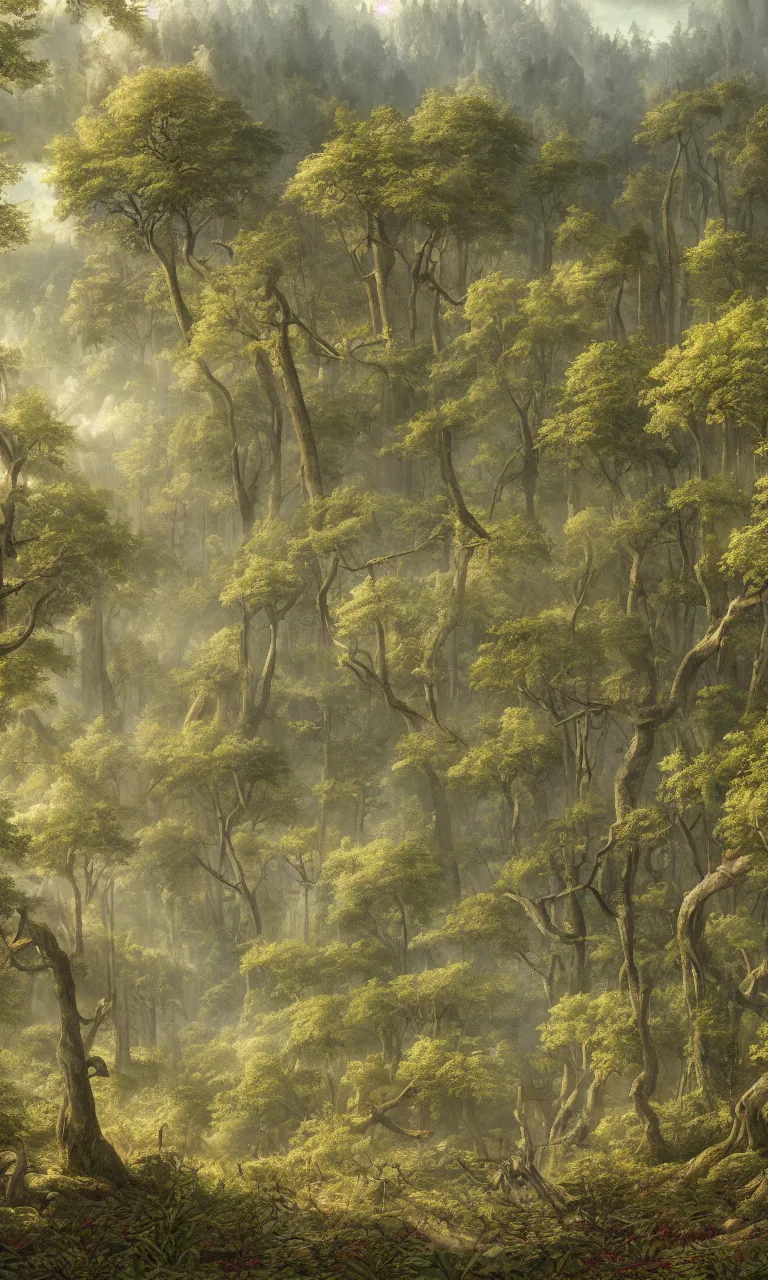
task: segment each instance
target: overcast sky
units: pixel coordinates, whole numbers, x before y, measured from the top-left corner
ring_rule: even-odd
[[[687,22],[688,10],[688,0],[636,0],[582,0],[583,4],[593,15],[598,24],[604,29],[611,32],[618,28],[626,32],[633,22],[662,39],[672,30],[678,21]]]
[[[626,33],[635,21],[642,28],[660,38],[666,37],[679,21],[686,23],[688,15],[688,0],[580,0],[585,8],[591,12],[599,25],[612,34],[618,29]],[[398,0],[372,0],[375,12],[385,19],[396,10]]]

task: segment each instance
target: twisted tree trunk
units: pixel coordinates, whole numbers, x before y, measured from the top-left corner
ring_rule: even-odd
[[[604,1095],[605,1087],[610,1077],[611,1071],[602,1071],[594,1074],[588,1089],[583,1107],[571,1129],[563,1136],[561,1146],[564,1153],[576,1146],[582,1145],[597,1126],[602,1116],[605,1103]]]
[[[702,1016],[706,984],[706,956],[703,945],[706,904],[714,895],[735,885],[746,876],[751,867],[750,859],[744,855],[722,861],[722,865],[710,873],[685,896],[679,910],[677,924],[677,941],[681,960],[683,988],[689,1018],[691,1062],[698,1086],[706,1098],[713,1100],[718,1092],[717,1073],[708,1036],[702,1025]]]
[[[57,1055],[64,1078],[66,1099],[57,1133],[65,1168],[71,1174],[104,1179],[123,1184],[128,1178],[127,1170],[114,1148],[102,1135],[98,1121],[89,1067],[98,1075],[108,1075],[107,1070],[101,1059],[87,1059],[81,1033],[82,1019],[77,1008],[75,985],[69,958],[59,945],[51,929],[44,923],[32,920],[22,915],[16,937],[10,947],[12,962],[26,972],[50,969],[58,1008],[60,1034]],[[30,969],[19,963],[17,956],[27,948],[36,948],[42,963]]]
[[[749,1150],[768,1153],[768,1126],[763,1111],[768,1101],[768,1072],[764,1074],[747,1089],[736,1104],[730,1133],[722,1142],[711,1145],[679,1169],[676,1176],[689,1183],[695,1182],[706,1176],[721,1161],[746,1145]]]
[[[637,712],[633,735],[615,779],[614,790],[616,822],[619,826],[639,805],[646,776],[653,758],[657,733],[688,700],[699,672],[708,660],[718,653],[731,628],[746,614],[762,602],[768,583],[763,583],[754,595],[738,597],[731,601],[722,617],[711,622],[705,634],[685,655],[679,665],[667,699],[658,699],[655,671],[648,669],[650,698]],[[631,1086],[630,1096],[643,1132],[643,1147],[654,1160],[664,1160],[668,1154],[657,1114],[651,1102],[658,1082],[659,1061],[651,1033],[649,1019],[651,987],[639,971],[635,947],[636,918],[635,887],[640,858],[639,843],[632,841],[627,852],[618,911],[615,915],[622,948],[630,1002],[641,1046],[641,1070]]]
[[[667,347],[671,347],[675,344],[676,332],[676,273],[678,265],[677,243],[672,215],[672,201],[676,177],[683,152],[683,142],[678,134],[675,158],[669,174],[662,205],[662,223],[664,232],[666,253],[666,330],[665,335]]]
[[[0,1176],[6,1176],[6,1185],[4,1199],[5,1206],[16,1207],[29,1204],[31,1198],[25,1184],[25,1180],[28,1169],[26,1148],[23,1141],[19,1140],[14,1148],[0,1156]]]

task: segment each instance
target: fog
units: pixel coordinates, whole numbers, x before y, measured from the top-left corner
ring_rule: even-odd
[[[664,1273],[761,1280],[768,1206],[768,13],[756,0],[680,5],[507,0],[162,0],[143,11],[126,0],[90,0],[21,13],[15,0],[0,3],[0,991],[0,1274],[25,1280],[241,1275],[445,1280]]]
[[[623,3],[619,0],[585,0],[585,7],[595,22],[603,29],[609,32],[617,30],[627,34],[634,25],[658,39],[665,39],[678,24],[687,25],[690,7],[688,3],[671,3],[666,0],[658,0],[647,3]]]

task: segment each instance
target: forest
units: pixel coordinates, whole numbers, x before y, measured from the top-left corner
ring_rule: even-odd
[[[664,38],[642,29],[604,30],[576,0],[0,0],[0,1280],[72,1280],[236,1276],[440,1280],[668,1275],[685,1280],[768,1277],[768,1],[700,0]]]

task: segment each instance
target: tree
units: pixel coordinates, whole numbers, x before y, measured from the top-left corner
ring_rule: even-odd
[[[414,931],[414,925],[422,920],[429,908],[431,898],[439,891],[438,870],[433,853],[417,841],[407,841],[395,846],[387,840],[380,840],[361,847],[343,846],[328,856],[323,871],[323,880],[334,887],[336,902],[332,916],[341,924],[347,924],[373,936],[391,953],[395,968],[408,973],[410,939]]]
[[[106,1179],[119,1184],[127,1180],[126,1169],[113,1147],[102,1135],[97,1117],[89,1070],[93,1070],[95,1076],[107,1076],[108,1072],[102,1059],[95,1057],[86,1058],[81,1033],[81,1016],[78,1011],[73,977],[69,959],[59,946],[50,928],[42,922],[31,920],[23,909],[13,941],[6,942],[11,962],[24,973],[51,971],[59,1016],[60,1036],[57,1055],[66,1086],[66,1102],[61,1114],[57,1136],[67,1168],[73,1174]],[[30,950],[37,953],[39,960],[26,963]]]
[[[191,720],[181,732],[170,733],[149,722],[142,733],[143,754],[152,775],[152,785],[161,789],[171,804],[193,804],[202,820],[198,840],[204,851],[198,853],[195,840],[184,837],[182,847],[216,884],[225,886],[246,904],[256,935],[262,933],[262,920],[256,892],[265,875],[271,856],[263,854],[256,828],[269,814],[291,814],[291,791],[286,786],[288,770],[282,753],[261,740],[251,740],[236,733],[223,734],[217,725]]]
[[[551,270],[555,229],[558,219],[564,218],[571,198],[585,179],[600,171],[597,164],[587,158],[579,140],[565,131],[543,143],[539,161],[528,168],[525,177],[525,186],[535,204],[537,221],[541,232],[541,257],[539,268],[542,276]]]
[[[115,226],[154,257],[163,273],[171,306],[184,342],[189,343],[194,320],[179,278],[178,255],[194,277],[206,274],[196,252],[201,235],[218,223],[237,218],[245,202],[256,193],[279,149],[273,131],[254,123],[234,100],[217,94],[208,78],[195,67],[145,71],[122,81],[94,115],[81,117],[70,134],[61,136],[51,144],[51,180],[57,188],[61,217],[73,217],[82,225]],[[195,362],[212,401],[223,415],[230,433],[232,481],[244,532],[253,524],[253,493],[242,468],[241,449],[232,394],[203,359]]]
[[[300,251],[293,229],[286,220],[273,215],[255,232],[240,233],[233,248],[231,264],[212,277],[204,296],[205,311],[202,324],[195,337],[195,345],[205,351],[208,343],[216,347],[220,342],[222,333],[235,333],[254,359],[258,377],[272,408],[272,428],[270,444],[272,455],[272,482],[271,515],[277,519],[282,499],[282,407],[276,379],[280,378],[299,449],[303,487],[310,500],[322,500],[324,493],[317,444],[291,342],[291,330],[306,327],[282,291],[284,270],[299,265]]]
[[[246,735],[256,735],[267,712],[277,661],[279,625],[304,591],[300,560],[286,543],[285,532],[276,524],[265,525],[254,535],[238,555],[232,574],[222,593],[222,603],[239,606],[241,613],[240,640],[241,690],[241,726]],[[254,683],[250,654],[250,623],[262,611],[266,614],[269,630],[269,645],[261,678],[261,689],[257,702],[254,697]]]
[[[515,207],[514,178],[529,143],[525,125],[486,94],[433,90],[410,118],[391,108],[379,108],[365,121],[343,108],[336,115],[336,134],[319,153],[303,161],[287,195],[336,226],[358,278],[366,287],[372,274],[376,292],[368,291],[373,331],[390,344],[396,335],[391,295],[393,273],[399,256],[405,260],[410,281],[409,324],[411,340],[416,342],[419,291],[426,283],[434,296],[434,309],[438,314],[441,297],[453,302],[440,280],[440,265],[452,239],[456,246],[458,298],[466,291],[469,242],[492,229],[494,233],[508,227]],[[405,248],[406,226],[412,223],[412,246]],[[372,273],[365,272],[366,253],[372,255]]]
[[[72,895],[73,921],[72,930],[73,956],[79,959],[84,956],[83,910],[92,902],[101,884],[109,878],[110,873],[130,852],[130,840],[125,836],[118,809],[107,800],[94,798],[93,793],[63,778],[50,795],[48,803],[30,814],[28,819],[35,862],[42,871],[67,879]]]
[[[722,91],[704,90],[680,91],[650,111],[646,116],[636,141],[653,148],[659,148],[674,144],[674,157],[669,172],[663,198],[661,211],[666,253],[666,340],[668,347],[674,345],[678,331],[676,283],[679,266],[679,255],[672,208],[676,180],[682,159],[689,170],[692,164],[691,149],[695,149],[700,161],[697,137],[708,123],[720,116],[722,109]]]
[[[0,661],[15,668],[18,651],[26,646],[26,657],[16,676],[33,689],[49,671],[61,665],[56,649],[42,640],[41,631],[74,614],[110,575],[117,583],[123,577],[138,548],[137,540],[124,521],[111,519],[108,494],[91,489],[81,476],[65,469],[75,443],[72,428],[58,420],[40,392],[33,389],[8,398],[0,424],[0,457],[5,474],[0,547]]]
[[[196,3],[139,21],[138,10],[86,10],[71,60],[68,16],[13,12],[18,63],[5,113],[18,134],[0,179],[0,294],[6,326],[0,364],[0,910],[7,942],[0,977],[1,1192],[24,1240],[38,1233],[21,1202],[55,1208],[43,1253],[52,1267],[68,1204],[105,1189],[45,1173],[57,1108],[67,1170],[122,1174],[100,1139],[96,1119],[141,1186],[87,1212],[131,1237],[129,1253],[94,1223],[67,1235],[67,1269],[169,1258],[180,1242],[205,1263],[249,1267],[248,1183],[272,1206],[260,1266],[302,1270],[308,1230],[319,1264],[414,1272],[513,1269],[630,1270],[650,1251],[657,1266],[715,1265],[729,1237],[757,1270],[768,1196],[766,1123],[768,564],[765,287],[764,22],[731,5],[664,39],[601,36],[574,7],[420,1],[346,19],[337,1],[203,14]],[[53,236],[43,202],[25,219],[10,206],[53,133],[51,156],[64,222]],[[26,35],[45,25],[46,86],[25,95],[38,54]],[[115,1087],[88,1093],[105,1059],[116,1063]],[[188,1160],[216,1166],[221,1188],[195,1178]],[[289,1196],[315,1207],[284,1231]],[[352,1223],[330,1246],[321,1218]]]

